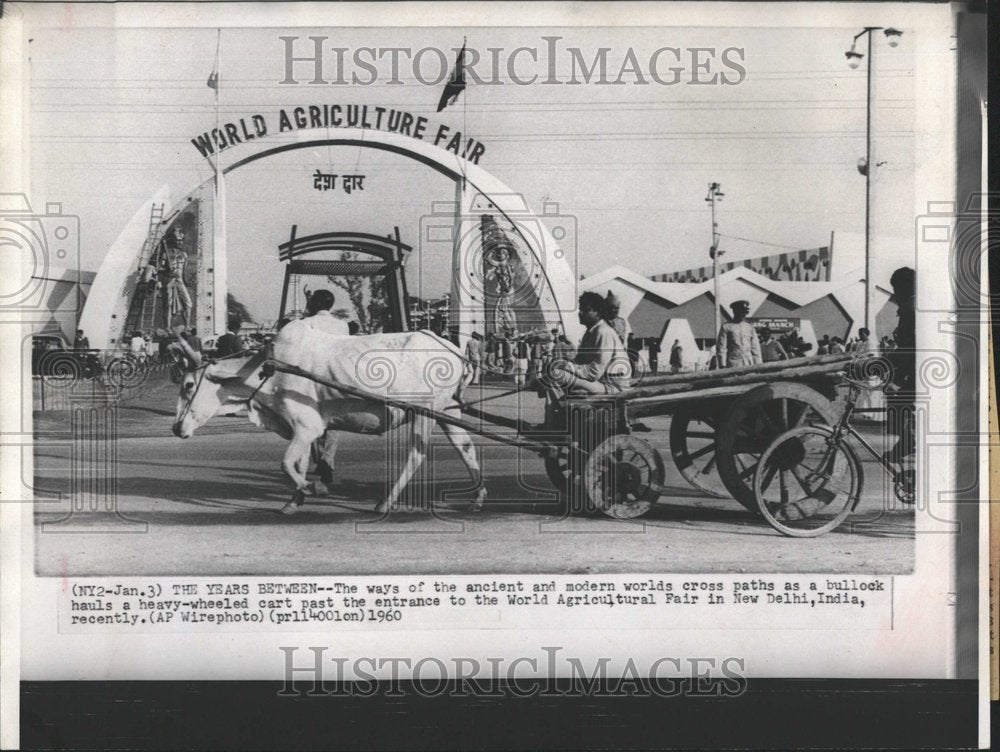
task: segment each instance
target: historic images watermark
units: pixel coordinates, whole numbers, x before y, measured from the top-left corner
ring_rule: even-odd
[[[563,36],[542,36],[533,44],[512,47],[460,47],[446,50],[438,47],[342,47],[330,42],[331,37],[319,35],[279,35],[282,67],[281,85],[404,85],[408,82],[428,86],[437,86],[450,78],[456,58],[469,82],[484,85],[680,85],[738,85],[746,79],[745,49],[741,47],[686,47],[664,46],[648,51],[629,46],[623,50],[602,46],[592,50],[560,45]]]
[[[537,652],[513,657],[426,657],[340,656],[329,646],[279,646],[284,668],[284,684],[278,695],[287,697],[310,696],[401,697],[412,693],[420,696],[487,697],[655,696],[660,697],[736,697],[747,691],[746,661],[740,657],[659,656],[651,660],[603,656],[583,658],[566,654],[561,646],[541,646]]]
[[[25,193],[0,193],[0,260],[4,261],[4,272],[0,282],[0,320],[6,320],[5,314],[12,314],[45,317],[57,312],[78,310],[83,302],[75,295],[68,295],[56,301],[52,300],[53,289],[56,285],[49,272],[54,267],[65,268],[78,273],[81,267],[80,256],[80,220],[78,216],[64,213],[62,203],[50,202],[45,204],[44,210],[34,210]]]

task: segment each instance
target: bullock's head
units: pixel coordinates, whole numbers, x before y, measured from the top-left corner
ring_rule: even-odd
[[[195,430],[216,414],[222,406],[221,382],[210,373],[214,366],[213,364],[205,364],[185,372],[181,378],[179,394],[173,427],[173,433],[180,438],[189,438]]]
[[[215,415],[235,413],[242,409],[261,383],[258,364],[250,361],[261,358],[258,354],[249,353],[217,362],[198,363],[184,373],[180,381],[180,389],[172,432],[180,438],[189,438],[195,430]]]

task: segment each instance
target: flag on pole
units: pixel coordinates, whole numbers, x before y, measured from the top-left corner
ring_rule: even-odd
[[[218,93],[219,87],[220,56],[221,50],[221,27],[217,31],[217,46],[215,59],[213,68],[207,80],[207,86]]]
[[[466,51],[466,43],[463,39],[463,45],[457,56],[455,68],[452,73],[451,78],[445,86],[438,104],[437,112],[442,112],[446,107],[455,103],[462,91],[466,88],[465,73],[465,64],[464,60]]]

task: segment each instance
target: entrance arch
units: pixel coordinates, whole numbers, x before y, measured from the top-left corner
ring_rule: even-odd
[[[222,177],[217,186],[214,176],[186,194],[167,216],[174,216],[199,194],[212,203],[212,219],[199,235],[202,241],[212,238],[211,265],[201,264],[211,279],[214,320],[204,328],[224,332],[227,266],[224,222],[225,218],[225,176],[243,167],[289,151],[328,147],[353,147],[389,152],[419,163],[452,180],[456,193],[451,208],[453,227],[450,315],[452,331],[463,339],[477,330],[485,333],[490,314],[487,308],[487,263],[482,246],[482,217],[490,215],[514,237],[525,270],[518,282],[523,299],[530,299],[539,311],[536,320],[547,328],[559,328],[572,337],[581,329],[571,314],[577,305],[577,280],[569,259],[575,256],[576,248],[562,248],[542,219],[528,207],[524,198],[486,170],[428,142],[389,132],[355,128],[306,129],[262,137],[233,146],[215,154]],[[130,243],[115,242],[101,266],[80,322],[97,347],[116,347],[134,287],[129,278],[136,275],[138,248],[133,230]],[[135,217],[149,216],[148,204]],[[415,245],[420,250],[425,238]]]

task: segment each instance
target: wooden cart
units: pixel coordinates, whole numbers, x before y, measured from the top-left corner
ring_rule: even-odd
[[[572,497],[576,491],[584,508],[597,508],[616,518],[641,517],[659,497],[664,479],[664,465],[658,449],[633,429],[642,418],[670,415],[669,452],[677,469],[692,486],[715,497],[730,496],[756,514],[753,477],[759,457],[775,437],[796,425],[834,424],[839,414],[834,404],[839,376],[851,360],[849,355],[827,355],[712,371],[645,377],[621,394],[567,399],[553,406],[546,418],[546,430],[561,431],[565,438],[545,453],[545,467],[551,481]]]
[[[474,405],[463,406],[463,414],[512,431],[497,433],[469,420],[317,377],[289,364],[273,362],[276,369],[306,377],[348,394],[427,415],[439,422],[450,423],[495,441],[539,453],[550,481],[568,499],[573,510],[599,510],[614,518],[627,519],[643,516],[662,493],[666,470],[659,450],[636,431],[637,423],[646,417],[672,415],[668,451],[680,473],[693,487],[715,496],[731,496],[750,511],[757,511],[752,482],[758,459],[774,438],[793,427],[811,424],[833,424],[839,416],[834,406],[837,383],[851,356],[835,354],[712,371],[641,377],[629,390],[611,395],[547,400],[546,417],[542,425],[532,425],[482,411]]]

